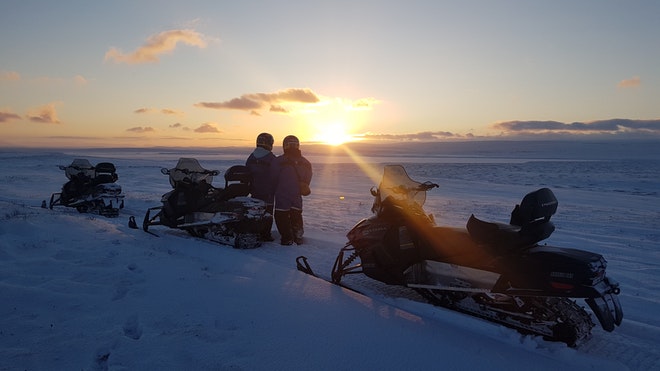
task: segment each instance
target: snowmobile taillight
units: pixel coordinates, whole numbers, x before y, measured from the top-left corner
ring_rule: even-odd
[[[602,281],[605,277],[605,269],[600,269],[598,270],[593,272],[593,273],[587,280],[587,284],[593,286],[597,284]]]

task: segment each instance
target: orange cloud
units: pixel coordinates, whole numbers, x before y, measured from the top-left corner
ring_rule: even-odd
[[[155,132],[155,129],[152,127],[134,127],[126,130],[127,131],[129,132],[140,133]]]
[[[14,71],[2,71],[0,74],[0,81],[17,81],[21,79],[21,77],[19,73]]]
[[[184,112],[172,109],[161,109],[161,113],[167,115],[175,115],[180,116],[184,115]]]
[[[270,109],[269,110],[270,112],[287,113],[288,113],[288,110],[285,108],[281,106],[277,105],[271,105]]]
[[[107,51],[105,55],[105,60],[117,63],[137,64],[150,63],[157,63],[161,54],[172,52],[176,47],[179,42],[189,45],[201,48],[205,48],[207,44],[203,35],[193,30],[186,29],[182,30],[173,30],[165,31],[149,37],[144,45],[139,48],[132,53],[126,54],[114,47]]]
[[[80,86],[85,86],[88,84],[88,80],[84,77],[80,75],[77,75],[73,78],[75,85]]]
[[[132,112],[139,114],[148,113],[152,113],[156,112],[156,110],[152,108],[140,108],[135,110]]]
[[[3,123],[8,122],[12,120],[17,120],[21,118],[20,116],[14,113],[10,112],[6,112],[0,111],[0,123]]]
[[[194,128],[194,132],[201,133],[219,133],[221,132],[217,127],[215,123],[204,123],[199,127],[195,129]]]
[[[165,115],[169,115],[184,116],[184,112],[172,109],[166,109],[168,108],[160,109],[144,107],[134,110],[133,112],[137,114],[151,114],[160,113]]]
[[[620,88],[632,88],[637,87],[641,85],[641,79],[637,76],[634,77],[630,79],[625,79],[619,82],[617,86]]]
[[[27,116],[28,119],[33,122],[45,123],[54,124],[61,124],[57,117],[57,113],[55,107],[55,103],[50,103],[50,104],[35,109],[28,113]]]
[[[289,111],[281,104],[292,103],[312,104],[320,102],[320,97],[310,89],[296,88],[290,88],[270,93],[257,93],[245,94],[240,97],[231,99],[232,100],[221,102],[201,102],[194,105],[197,107],[219,109],[232,109],[249,111],[254,115],[259,115],[257,110],[269,107],[271,112],[285,112]]]

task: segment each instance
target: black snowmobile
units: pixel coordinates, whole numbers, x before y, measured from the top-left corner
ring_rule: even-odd
[[[266,205],[264,201],[248,197],[251,177],[247,168],[241,165],[231,166],[224,174],[225,188],[217,188],[211,185],[214,176],[220,175],[218,170],[205,170],[195,158],[180,158],[176,166],[171,169],[162,168],[161,172],[168,177],[173,190],[163,195],[161,201],[163,205],[147,209],[143,222],[143,230],[148,232],[149,226],[160,225],[184,230],[192,235],[235,247],[239,249],[255,248],[261,245],[260,232],[271,225],[272,215],[266,212]],[[132,219],[129,225],[134,228],[138,228]]]
[[[74,159],[69,166],[58,165],[64,172],[69,181],[64,184],[61,192],[51,194],[49,205],[50,210],[55,206],[63,206],[76,208],[81,213],[95,213],[108,217],[117,217],[120,209],[124,207],[124,197],[121,186],[115,183],[118,178],[114,164],[107,162],[102,162],[93,167],[87,159]],[[42,207],[46,206],[44,200]]]
[[[623,312],[617,296],[620,292],[618,283],[606,276],[606,261],[601,255],[577,249],[540,245],[555,229],[550,219],[559,205],[552,191],[546,187],[527,194],[514,209],[509,224],[483,221],[471,215],[465,228],[436,226],[432,215],[427,215],[423,209],[427,191],[439,185],[430,182],[422,183],[411,180],[401,165],[385,166],[381,184],[370,191],[375,198],[372,210],[373,216],[357,223],[347,234],[349,242],[339,252],[331,273],[332,281],[338,284],[346,274],[361,273],[386,284],[407,286],[417,291],[432,304],[463,312],[516,329],[522,333],[540,335],[549,340],[566,342],[569,346],[577,346],[589,338],[594,324],[589,313],[572,299],[584,298],[605,331],[609,332],[622,323]]]

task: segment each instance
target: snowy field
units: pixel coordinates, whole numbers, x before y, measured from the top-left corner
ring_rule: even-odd
[[[433,369],[456,370],[660,370],[660,149],[657,143],[647,148],[614,146],[612,151],[576,153],[519,153],[503,151],[475,157],[462,152],[440,156],[336,157],[309,155],[315,170],[311,196],[305,198],[305,245],[284,247],[274,242],[253,250],[240,250],[194,238],[181,231],[158,227],[151,228],[159,237],[126,227],[130,215],[141,221],[147,208],[159,205],[161,195],[170,190],[167,177],[160,173],[160,167],[173,167],[179,157],[197,157],[205,168],[223,171],[232,165],[243,163],[250,151],[182,152],[175,150],[30,150],[0,149],[0,370],[402,370]],[[504,327],[426,304],[404,289],[387,287],[360,275],[343,280],[370,295],[362,296],[296,270],[295,257],[305,254],[316,274],[327,277],[348,230],[362,218],[370,216],[370,188],[378,183],[385,163],[403,163],[413,180],[437,182],[441,188],[428,192],[426,211],[434,214],[439,225],[464,226],[471,213],[485,220],[506,222],[514,205],[527,193],[541,187],[551,187],[560,203],[553,221],[557,228],[546,243],[598,252],[608,260],[608,275],[620,282],[624,321],[612,334],[595,326],[592,339],[578,349],[521,334]],[[41,209],[41,202],[60,189],[66,178],[57,165],[68,165],[75,157],[115,163],[127,202],[117,219],[83,214],[69,208]],[[222,187],[222,178],[213,183]]]

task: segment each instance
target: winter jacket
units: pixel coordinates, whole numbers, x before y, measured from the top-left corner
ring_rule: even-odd
[[[272,152],[261,147],[256,147],[246,161],[246,166],[251,173],[252,179],[250,190],[251,196],[264,201],[268,204],[273,204],[273,188],[271,183],[270,172],[271,163],[276,157]]]
[[[275,200],[275,209],[283,211],[293,209],[291,208],[302,210],[303,206],[302,195],[301,197],[299,182],[303,182],[310,184],[312,177],[312,167],[310,162],[303,156],[299,150],[295,150],[290,153],[286,153],[275,158],[271,164],[271,183],[273,186],[273,192]]]

